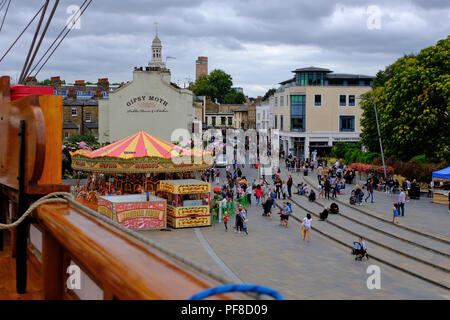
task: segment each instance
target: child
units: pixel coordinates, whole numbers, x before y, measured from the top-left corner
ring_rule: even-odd
[[[226,211],[224,217],[224,221],[225,231],[227,232],[228,215],[228,214]]]
[[[398,204],[396,203],[394,203],[393,212],[393,223],[395,223],[395,219],[397,224],[399,223],[398,220],[399,222],[398,217]]]

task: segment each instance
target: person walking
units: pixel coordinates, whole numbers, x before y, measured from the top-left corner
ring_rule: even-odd
[[[365,197],[365,201],[366,203],[369,197],[371,198],[371,203],[374,203],[373,198],[374,189],[374,185],[372,179],[369,179],[367,182],[367,188],[368,194],[366,198]]]
[[[226,211],[224,215],[224,220],[225,232],[227,232],[228,215],[228,214]]]
[[[293,180],[291,175],[290,174],[287,182],[287,187],[289,198],[293,197],[292,196],[292,190]]]
[[[283,195],[283,200],[286,200],[286,198],[288,191],[287,185],[285,181],[282,181],[282,184],[281,191]]]
[[[271,197],[273,201],[273,208],[277,207],[276,206],[277,192],[277,191],[274,187],[272,194],[271,192]]]
[[[241,211],[240,212],[241,219],[242,223],[242,228],[246,235],[248,235],[247,226],[248,219],[247,218],[246,210],[242,207]]]
[[[330,199],[330,194],[331,184],[329,179],[326,179],[324,183],[325,194],[325,198]]]
[[[402,188],[401,187],[398,200],[399,210],[399,216],[401,211],[401,216],[404,217],[404,207],[406,200],[406,196]]]
[[[246,190],[247,200],[247,201],[249,205],[253,204],[251,202],[252,191],[253,192],[252,188],[250,183],[249,183]]]
[[[397,224],[399,223],[398,216],[399,216],[398,205],[399,204],[395,203],[393,205],[393,223],[395,223],[395,219]]]
[[[312,218],[310,214],[308,213],[306,217],[304,218],[302,224],[303,232],[303,241],[304,241],[307,234],[308,238],[307,242],[311,241],[310,240],[310,233]]]
[[[318,178],[319,184],[321,180],[323,175],[323,169],[322,165],[320,165],[317,170],[317,171]]]
[[[255,198],[256,204],[260,204],[261,203],[262,189],[261,185],[257,185],[255,189]]]

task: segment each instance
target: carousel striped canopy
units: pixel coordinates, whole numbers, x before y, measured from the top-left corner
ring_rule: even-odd
[[[133,135],[91,152],[83,155],[86,157],[92,158],[107,157],[113,157],[123,159],[130,159],[144,157],[170,159],[174,156],[187,156],[202,157],[204,153],[199,150],[187,150],[167,142],[159,138],[153,136],[143,131],[141,131]]]

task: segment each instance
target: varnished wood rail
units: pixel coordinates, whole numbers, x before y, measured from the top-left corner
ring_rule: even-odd
[[[100,220],[85,214],[69,205],[59,204],[46,204],[39,207],[33,214],[44,231],[43,237],[42,269],[45,299],[62,299],[67,297],[66,278],[67,259],[63,259],[65,254],[71,257],[103,289],[105,299],[153,299],[174,300],[185,299],[205,289],[220,285],[220,283],[177,261],[126,233]],[[249,299],[249,296],[238,294],[224,294],[211,298],[216,299]]]

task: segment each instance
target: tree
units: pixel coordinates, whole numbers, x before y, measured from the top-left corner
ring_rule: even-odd
[[[234,89],[233,88],[230,92],[225,95],[223,103],[228,104],[243,104],[246,100],[244,94]]]
[[[265,94],[262,100],[265,101],[276,92],[276,89],[274,88],[272,88],[268,90]]]
[[[394,155],[403,161],[407,161],[417,155],[424,155],[428,159],[435,162],[450,160],[450,121],[449,113],[450,109],[450,36],[445,39],[438,41],[436,45],[423,49],[416,55],[407,55],[401,58],[377,75],[376,89],[362,96],[366,98],[360,103],[363,110],[361,122],[363,128],[361,137],[364,144],[372,151],[379,151],[378,144],[372,94],[375,97],[384,151],[388,157]]]
[[[195,95],[200,96],[205,95],[210,97],[214,101],[216,98],[219,103],[224,103],[224,99],[227,94],[231,92],[233,83],[230,75],[219,69],[215,69],[208,75],[200,75],[196,81],[191,87],[191,88]]]
[[[78,143],[83,141],[87,144],[86,145],[94,149],[95,149],[101,146],[100,145],[96,137],[92,134],[88,132],[84,132],[84,133],[72,135],[68,138],[65,141],[66,144],[74,146],[77,146]]]

